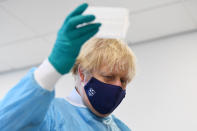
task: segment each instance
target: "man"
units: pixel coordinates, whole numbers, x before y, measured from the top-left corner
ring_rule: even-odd
[[[82,4],[71,13],[66,19],[58,33],[57,38],[52,51],[47,60],[46,60],[37,68],[33,68],[15,87],[10,90],[0,104],[0,131],[9,131],[13,130],[20,131],[33,131],[37,130],[46,131],[50,130],[59,131],[122,131],[126,131],[130,130],[127,126],[113,115],[110,115],[121,102],[125,96],[126,92],[126,85],[131,81],[135,74],[135,58],[131,50],[123,43],[119,40],[114,39],[90,38],[97,33],[101,24],[99,23],[89,23],[95,19],[95,15],[82,15],[88,5],[86,4]],[[66,99],[60,98],[54,98],[54,85],[62,75],[67,73],[72,69],[76,82],[76,86],[72,93]]]

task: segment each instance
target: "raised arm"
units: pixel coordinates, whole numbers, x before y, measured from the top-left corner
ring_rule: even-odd
[[[57,38],[51,53],[46,61],[37,68],[30,71],[16,86],[11,89],[0,103],[0,131],[22,130],[35,129],[39,128],[40,123],[42,123],[49,108],[50,104],[54,97],[54,85],[61,76],[69,72],[73,65],[82,45],[89,39],[98,32],[101,23],[87,24],[95,19],[95,15],[82,15],[88,5],[87,4],[83,4],[78,7],[67,17],[59,31],[57,35]]]

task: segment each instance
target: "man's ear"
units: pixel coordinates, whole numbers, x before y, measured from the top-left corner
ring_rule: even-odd
[[[84,81],[84,75],[80,67],[78,67],[78,73],[81,79],[81,81]]]

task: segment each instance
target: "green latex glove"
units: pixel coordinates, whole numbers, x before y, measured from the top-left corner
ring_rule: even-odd
[[[48,58],[49,61],[57,71],[61,74],[63,74],[68,73],[74,64],[77,57],[80,51],[81,46],[88,40],[97,33],[101,24],[100,23],[96,23],[88,24],[88,22],[94,21],[95,17],[94,15],[82,15],[82,14],[86,9],[89,6],[85,3],[76,8],[74,11],[69,14],[63,24],[58,33],[57,38],[51,53],[49,57]]]

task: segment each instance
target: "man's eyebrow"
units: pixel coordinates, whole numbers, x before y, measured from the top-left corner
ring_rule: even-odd
[[[107,75],[114,76],[118,75],[122,77],[127,78],[127,76],[122,76],[122,74],[121,73],[113,72],[109,72],[105,71],[107,72],[103,71],[99,71],[99,74],[102,75]]]
[[[109,72],[101,72],[98,74],[105,75],[115,75],[115,74],[111,72],[107,73]]]
[[[110,72],[111,73],[103,72],[102,72],[101,75],[116,76],[121,74]],[[123,77],[124,77],[124,76],[123,75]]]

